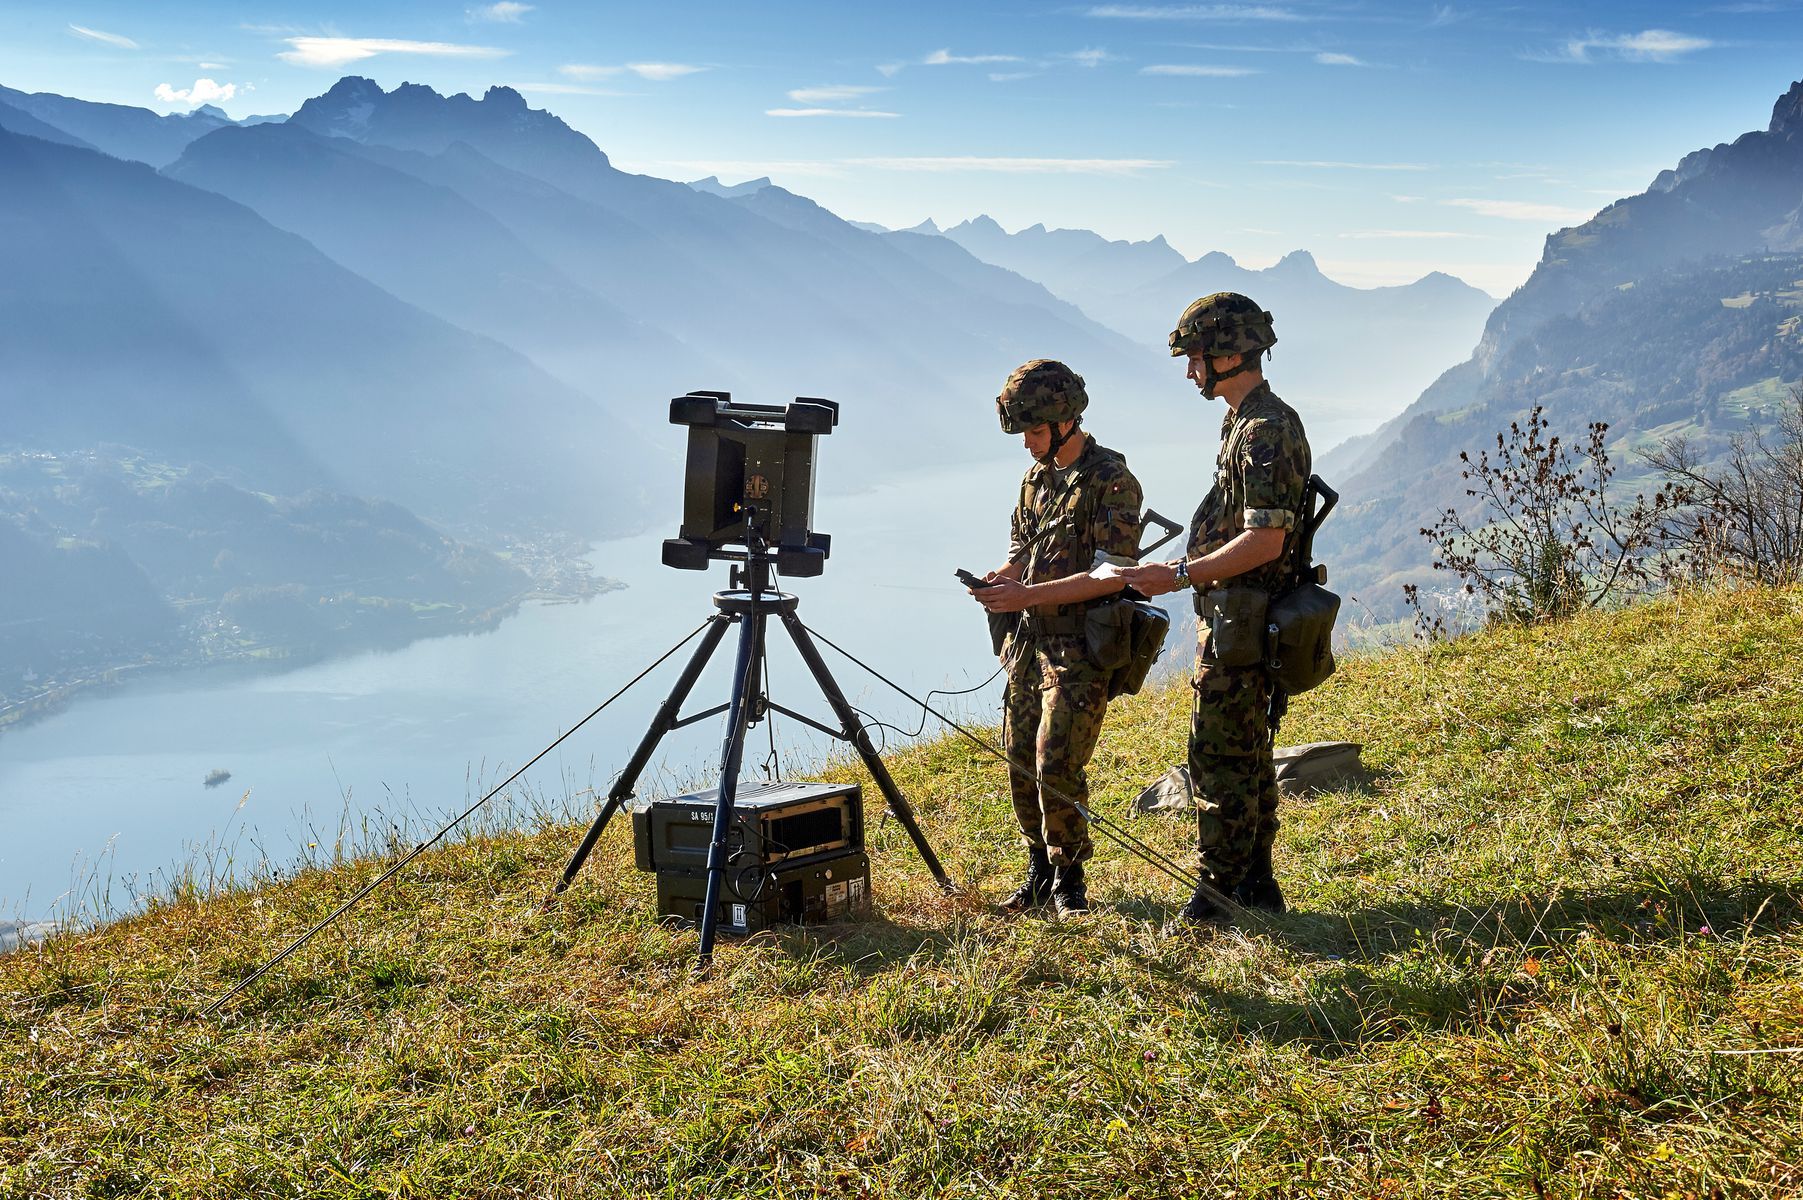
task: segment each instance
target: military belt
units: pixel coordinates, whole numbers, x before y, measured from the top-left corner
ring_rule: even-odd
[[[1037,636],[1075,636],[1084,634],[1086,611],[1062,612],[1047,616],[1030,610],[1022,613],[1023,629]]]

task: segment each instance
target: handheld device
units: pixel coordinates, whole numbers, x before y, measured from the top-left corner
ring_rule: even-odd
[[[969,588],[982,589],[995,586],[995,581],[981,579],[966,569],[957,569],[955,574],[959,581]]]

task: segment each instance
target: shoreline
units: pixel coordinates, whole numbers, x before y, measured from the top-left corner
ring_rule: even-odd
[[[583,593],[532,588],[503,603],[463,617],[448,626],[414,631],[402,637],[352,637],[326,644],[298,645],[261,644],[225,654],[125,663],[106,667],[82,678],[59,684],[34,696],[0,705],[0,742],[9,734],[58,715],[77,702],[119,692],[144,679],[176,678],[203,680],[211,676],[235,678],[300,669],[331,660],[373,652],[397,651],[420,641],[492,631],[529,604],[560,605],[585,603],[602,595],[628,589],[624,582],[604,577],[591,577],[594,587]]]

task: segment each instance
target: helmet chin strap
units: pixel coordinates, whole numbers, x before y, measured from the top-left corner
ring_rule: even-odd
[[[1072,419],[1068,424],[1069,428],[1061,432],[1057,432],[1057,423],[1052,423],[1051,427],[1054,431],[1046,454],[1037,457],[1036,461],[1049,467],[1055,467],[1057,457],[1063,446],[1077,431],[1080,425],[1080,417]]]
[[[1237,366],[1226,371],[1217,371],[1214,366],[1215,356],[1204,356],[1205,372],[1201,390],[1208,399],[1218,398],[1218,385],[1225,380],[1239,375],[1258,366],[1262,355],[1258,351],[1250,354],[1241,354],[1241,361]]]

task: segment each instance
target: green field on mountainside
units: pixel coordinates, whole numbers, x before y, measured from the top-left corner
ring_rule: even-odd
[[[651,878],[633,870],[628,822],[618,820],[557,912],[536,912],[578,835],[573,825],[486,837],[429,854],[211,1020],[198,1011],[383,868],[377,860],[301,872],[250,892],[176,897],[140,916],[0,957],[0,1197],[1173,1196],[1797,1196],[1803,1185],[1803,590],[1688,595],[1564,623],[1358,657],[1295,706],[1282,739],[1362,741],[1368,781],[1286,804],[1276,863],[1296,911],[1219,935],[1170,937],[1160,929],[1184,898],[1175,883],[1102,841],[1088,918],[1006,920],[989,910],[1020,871],[1002,770],[974,747],[939,739],[890,756],[895,773],[965,895],[943,897],[893,821],[873,836],[877,913],[870,921],[722,943],[711,979],[691,979],[695,936],[656,925]],[[1095,806],[1175,855],[1190,849],[1190,821],[1129,814],[1133,794],[1181,757],[1189,695],[1183,685],[1116,705],[1092,770]]]

